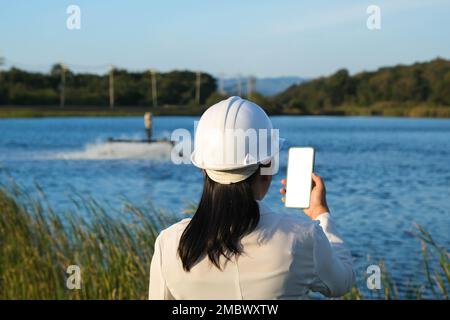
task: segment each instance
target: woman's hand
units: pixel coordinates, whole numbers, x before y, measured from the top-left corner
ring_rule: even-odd
[[[326,191],[324,183],[321,177],[312,172],[312,181],[313,179],[310,201],[310,207],[303,210],[307,216],[314,220],[320,215],[329,211],[326,200]],[[286,191],[285,187],[280,189],[280,193],[284,195]],[[281,182],[283,186],[286,186],[286,180],[282,178]],[[285,197],[282,197],[282,202],[285,202]]]

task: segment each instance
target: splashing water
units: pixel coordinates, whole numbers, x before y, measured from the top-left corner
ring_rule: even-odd
[[[61,152],[56,154],[56,159],[75,160],[102,160],[125,159],[133,159],[152,160],[169,161],[171,157],[172,145],[169,141],[161,141],[150,143],[130,142],[99,142],[92,144],[87,144],[84,150],[78,151]]]

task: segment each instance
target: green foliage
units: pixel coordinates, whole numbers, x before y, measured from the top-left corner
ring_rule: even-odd
[[[228,95],[223,95],[217,91],[215,91],[209,96],[206,102],[206,104],[208,107],[213,105],[221,101],[222,100],[226,99],[230,96]]]
[[[404,108],[412,105],[432,107],[441,106],[450,106],[450,61],[438,58],[430,62],[424,63],[417,63],[410,66],[398,66],[380,69],[373,72],[362,72],[351,77],[346,69],[340,70],[328,77],[324,77],[301,84],[292,86],[282,93],[274,97],[274,103],[285,110],[302,114],[316,114],[331,113],[341,107],[350,105],[364,109],[378,104],[378,109],[383,103],[385,109],[395,106]]]
[[[251,96],[246,98],[249,100],[255,103],[264,108],[264,109],[269,115],[273,114],[277,114],[281,111],[274,103],[270,98],[263,95],[258,92],[253,92]]]
[[[347,70],[343,69],[328,77],[324,77],[290,87],[275,97],[267,97],[255,92],[248,99],[260,105],[270,114],[323,115],[364,115],[426,117],[450,117],[450,61],[439,58],[426,63],[418,63],[408,66],[385,67],[373,72],[362,72],[351,76]],[[49,74],[27,72],[16,68],[0,72],[0,117],[33,115],[44,116],[61,115],[59,111],[46,111],[45,107],[59,106],[60,100],[61,78],[61,65],[54,65]],[[215,79],[209,74],[201,73],[200,109],[196,100],[196,73],[188,71],[174,71],[156,74],[158,107],[150,110],[156,114],[185,115],[198,115],[208,107],[228,97],[217,92]],[[82,107],[97,107],[99,110],[109,105],[109,76],[81,73],[76,74],[65,69],[65,101],[66,109],[74,109],[68,113],[80,115],[104,114],[104,112],[87,109]],[[153,107],[152,86],[150,72],[129,72],[125,70],[114,69],[115,109],[144,108]],[[36,106],[29,111],[19,110],[15,112],[1,110],[6,106]]]
[[[92,199],[73,199],[77,212],[57,213],[46,204],[45,198],[39,201],[31,199],[16,188],[12,192],[0,188],[0,299],[146,299],[148,295],[149,271],[154,242],[161,228],[172,223],[160,212],[154,209],[142,210],[128,203],[124,204],[124,210],[113,215],[107,213],[104,208]],[[68,265],[79,265],[81,272],[81,290],[70,290],[65,286],[68,277],[66,273]]]
[[[62,69],[60,65],[54,65],[49,74],[27,72],[16,68],[0,72],[0,105],[36,105],[43,106],[60,105],[61,77]],[[109,106],[109,74],[101,75],[82,73],[75,74],[69,70],[65,70],[65,101],[67,106]],[[153,106],[151,86],[151,76],[149,72],[130,72],[116,68],[114,75],[115,106]],[[157,100],[159,105],[185,105],[195,102],[196,73],[188,71],[172,71],[172,72],[156,74],[157,90]],[[202,72],[200,86],[200,104],[204,104],[208,98],[216,89],[216,80],[210,75]]]
[[[244,97],[248,100],[255,103],[260,106],[264,108],[265,111],[269,114],[278,114],[280,111],[270,98],[263,95],[257,92],[253,92],[251,96]],[[208,107],[213,105],[221,101],[230,97],[230,95],[223,95],[216,91],[212,94],[211,95],[206,102],[206,104]]]

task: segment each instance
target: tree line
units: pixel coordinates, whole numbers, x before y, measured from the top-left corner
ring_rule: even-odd
[[[28,72],[14,67],[6,71],[0,72],[0,105],[28,105],[47,106],[60,104],[61,92],[64,82],[65,105],[80,106],[105,106],[110,104],[109,95],[110,81],[109,74],[101,75],[86,73],[75,73],[67,69],[63,70],[62,65],[54,65],[49,73]],[[152,79],[150,72],[131,72],[120,69],[113,70],[114,104],[118,106],[153,106]],[[165,73],[157,73],[153,76],[156,83],[156,93],[158,105],[185,105],[194,104],[196,97],[196,89],[197,73],[189,71],[174,71]],[[200,94],[199,99],[200,103],[205,103],[207,98],[216,90],[216,80],[210,75],[206,73],[200,73]]]
[[[248,98],[265,107],[270,114],[294,113],[301,114],[327,114],[350,108],[361,110],[369,109],[375,106],[382,111],[405,106],[420,106],[428,110],[450,105],[450,60],[438,58],[428,62],[415,64],[408,66],[401,65],[381,68],[375,71],[350,75],[346,69],[339,70],[331,76],[323,77],[290,87],[283,92],[273,97],[267,97],[255,92]],[[61,73],[64,72],[64,88],[65,104],[69,106],[108,106],[110,102],[109,97],[110,80],[108,74],[102,75],[83,73],[74,73],[69,70],[62,70],[61,65],[55,65],[49,73],[29,72],[15,68],[0,72],[0,105],[52,106],[60,104],[62,80]],[[209,106],[226,97],[217,91],[216,79],[212,75],[205,73],[200,73],[200,84],[196,72],[186,71],[175,71],[164,73],[156,73],[153,80],[150,72],[131,72],[117,68],[114,72],[114,103],[118,106],[138,106],[149,107],[153,106],[152,81],[156,81],[157,105],[175,105],[181,108],[188,106],[194,107],[199,103],[204,106]],[[196,84],[200,85],[200,97],[196,96]]]
[[[304,83],[292,86],[274,98],[274,103],[280,108],[307,114],[333,110],[343,106],[368,107],[376,105],[386,108],[402,106],[426,105],[431,106],[450,106],[450,61],[438,58],[428,62],[415,64],[408,66],[400,65],[392,67],[385,67],[372,72],[362,72],[352,76],[346,69],[339,70],[329,77],[323,77]]]

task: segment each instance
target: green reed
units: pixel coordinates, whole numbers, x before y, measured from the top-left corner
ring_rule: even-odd
[[[153,245],[160,229],[170,223],[163,213],[151,208],[145,211],[126,202],[120,213],[110,214],[93,199],[73,199],[77,212],[56,213],[46,202],[45,198],[38,200],[30,198],[17,188],[10,190],[1,187],[0,192],[0,299],[145,299],[148,294],[149,267],[153,251]],[[81,272],[81,289],[69,290],[65,284],[69,276],[66,272],[69,265],[79,265]]]
[[[374,295],[368,298],[372,298],[388,300],[407,299],[415,299],[417,300],[424,299],[424,292],[431,292],[431,296],[425,297],[428,299],[441,299],[448,300],[450,287],[450,255],[446,248],[440,246],[424,228],[418,224],[415,224],[416,232],[406,232],[411,236],[419,240],[421,245],[421,251],[423,263],[423,276],[426,280],[423,282],[417,282],[417,279],[413,280],[408,280],[406,284],[406,293],[401,296],[398,291],[398,286],[391,277],[383,261],[379,263],[381,270],[381,281],[382,285],[380,290],[375,290]],[[359,289],[356,286],[352,291],[345,295],[343,299],[355,299],[359,300],[365,298]]]
[[[138,208],[126,200],[120,211],[97,203],[94,199],[75,194],[71,199],[74,205],[74,210],[56,213],[49,204],[43,191],[37,186],[42,196],[34,198],[14,185],[12,188],[0,187],[0,299],[147,299],[149,276],[149,268],[152,255],[154,242],[160,230],[176,221],[169,215],[150,206],[146,209]],[[417,224],[417,233],[412,234],[422,243],[426,283],[412,285],[406,296],[400,297],[396,285],[389,276],[384,264],[380,264],[382,271],[382,288],[375,298],[386,299],[397,299],[402,298],[421,299],[423,291],[428,288],[437,299],[448,299],[450,278],[449,253],[435,242],[429,233]],[[67,288],[66,283],[69,276],[66,272],[69,265],[76,265],[81,268],[81,290]],[[361,299],[366,298],[356,286],[344,299]]]

